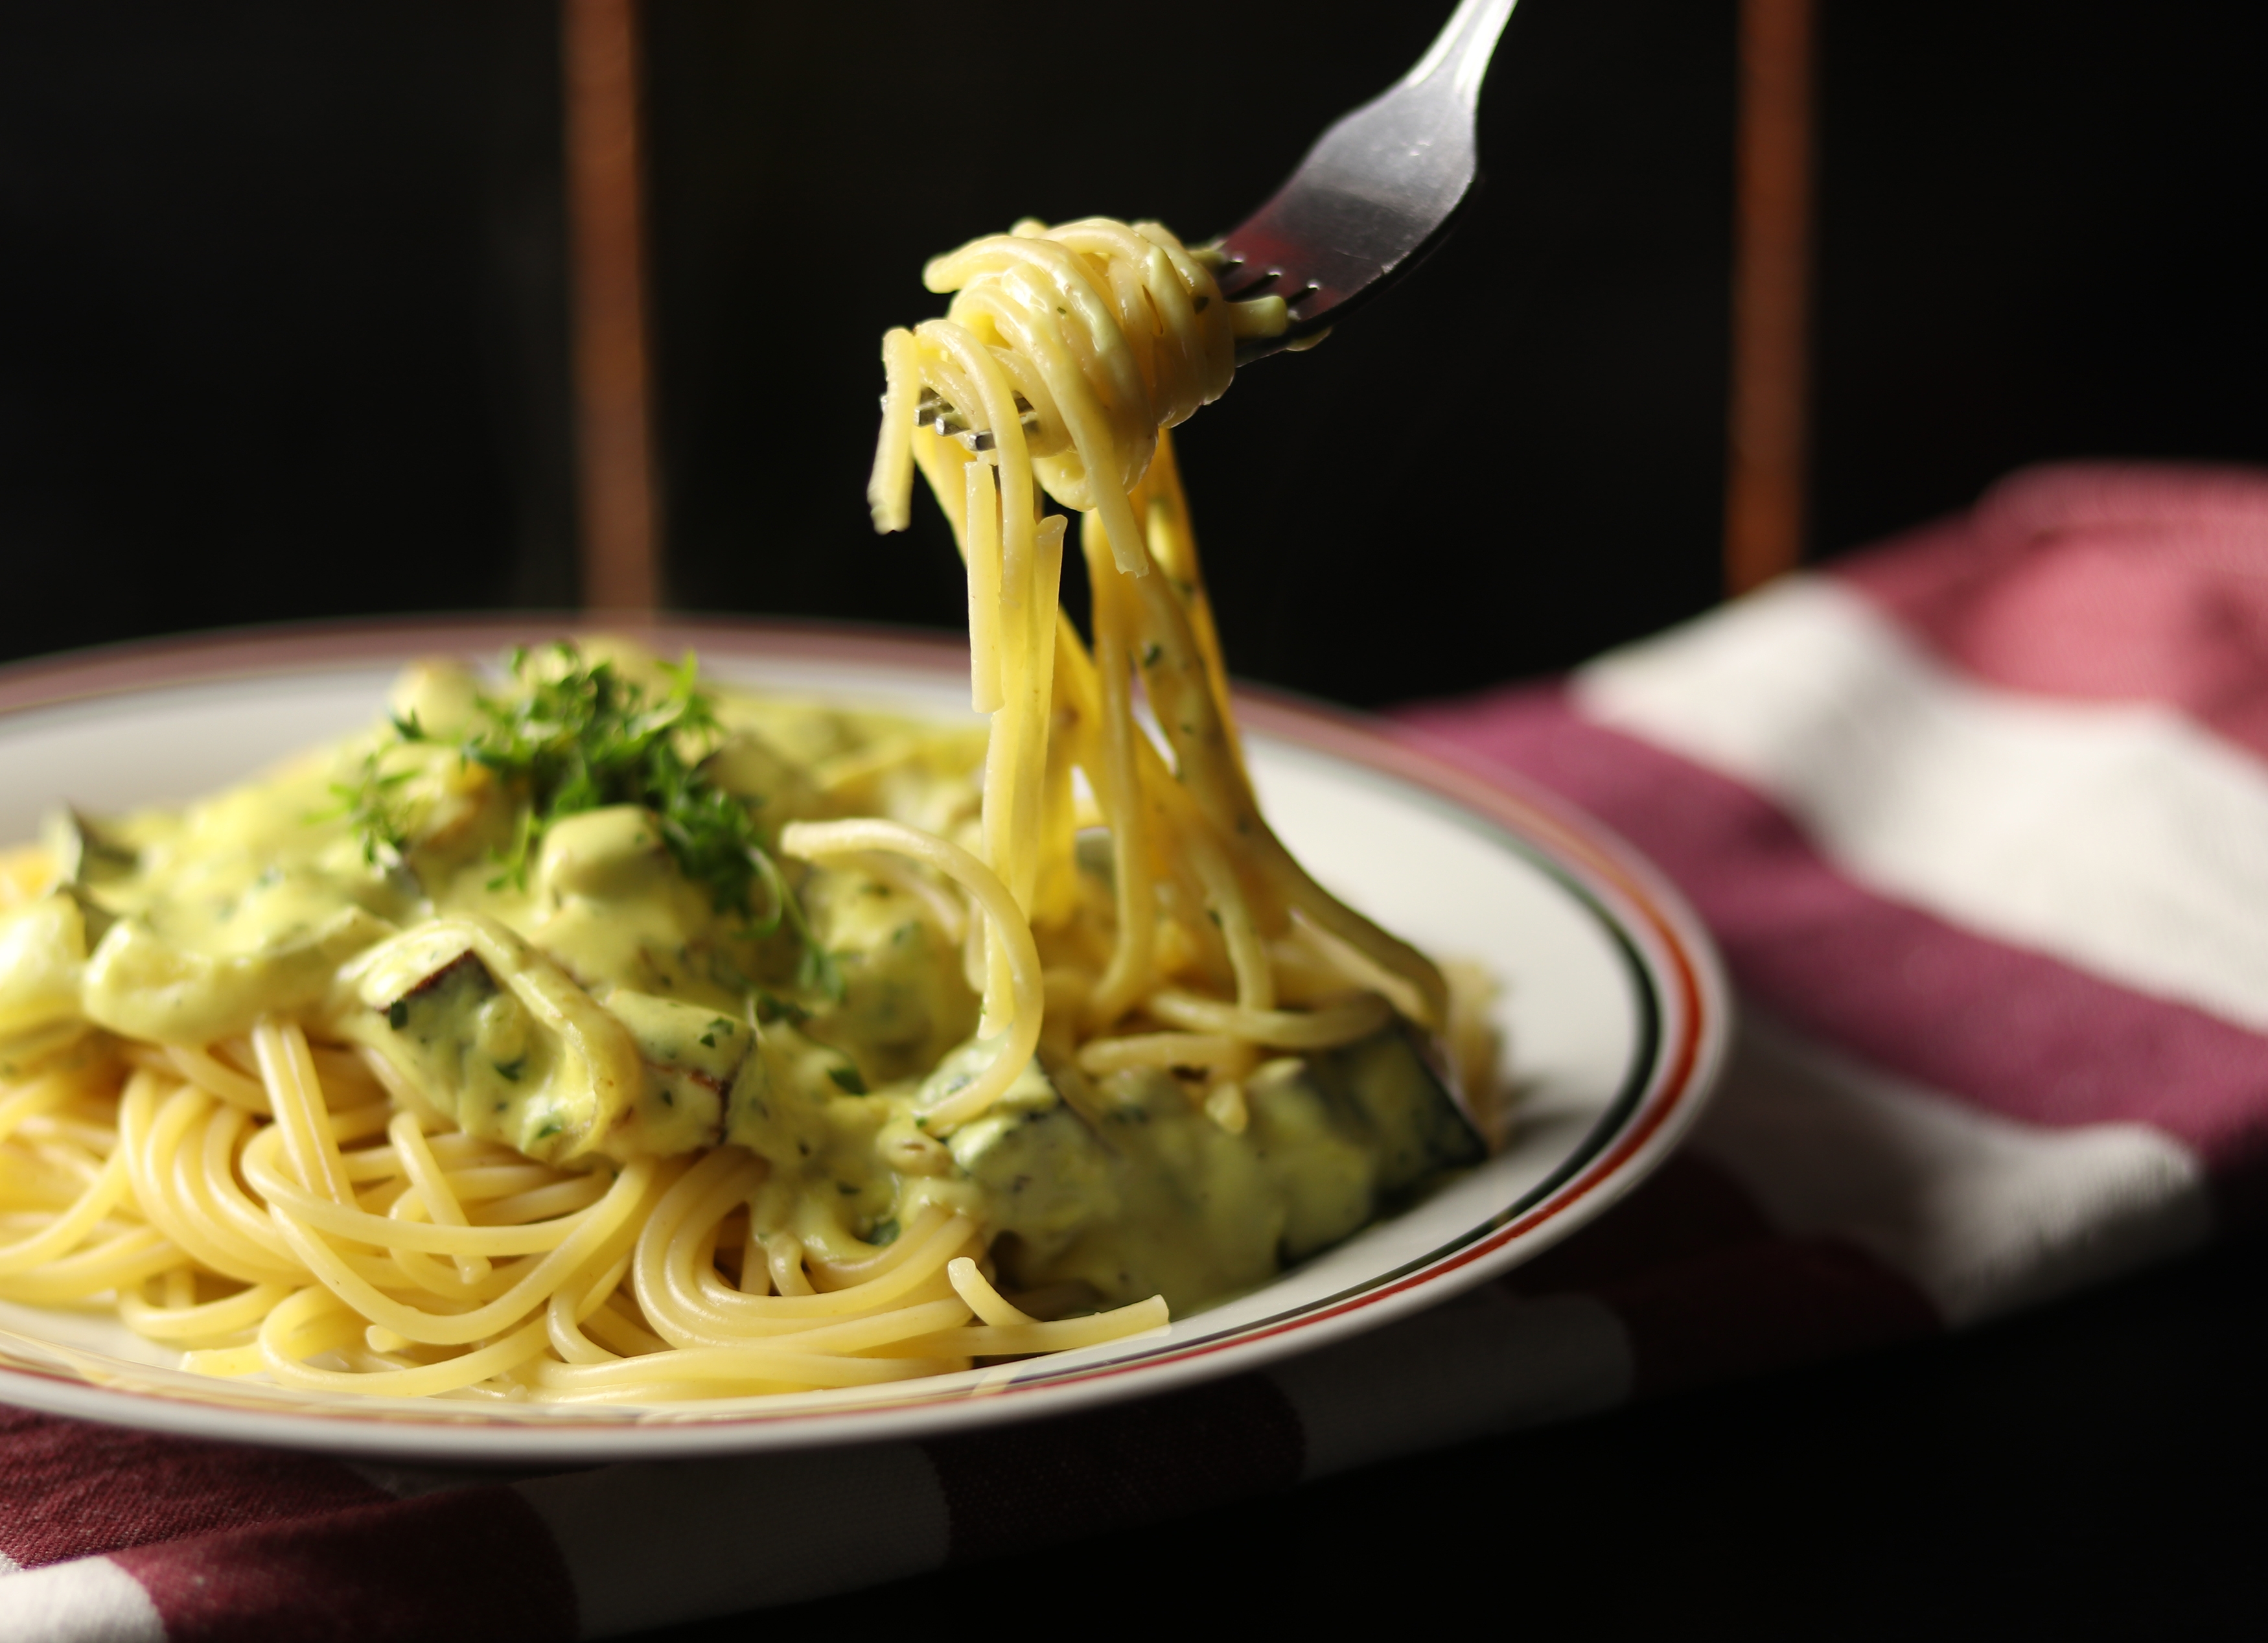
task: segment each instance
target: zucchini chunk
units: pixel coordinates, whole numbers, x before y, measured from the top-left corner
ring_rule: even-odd
[[[1477,1165],[1486,1157],[1486,1144],[1425,1055],[1416,1029],[1398,1020],[1376,1035],[1308,1059],[1308,1074],[1318,1089],[1367,1140],[1376,1164],[1380,1212],[1396,1211],[1444,1171]]]
[[[1117,1072],[1090,1087],[1071,1068],[1051,1072],[1035,1063],[991,1113],[954,1132],[948,1144],[955,1161],[983,1191],[1003,1278],[1018,1289],[1080,1284],[1110,1305],[1161,1293],[1178,1311],[1255,1286],[1405,1205],[1447,1171],[1480,1162],[1486,1149],[1406,1028],[1397,1024],[1344,1049],[1268,1062],[1247,1085],[1248,1126],[1233,1134],[1204,1116],[1176,1078],[1165,1072]]]
[[[338,1032],[376,1050],[401,1083],[469,1133],[500,1141],[537,1160],[555,1163],[603,1151],[646,1087],[645,1067],[630,1031],[524,939],[492,919],[468,916],[439,919],[372,949],[341,975],[345,994],[332,1011]]]
[[[756,1042],[755,1028],[708,1008],[626,989],[616,989],[606,998],[606,1009],[626,1027],[637,1048],[644,1075],[637,1095],[608,1146],[621,1155],[673,1155],[718,1144],[724,1138],[727,1113],[736,1085],[753,1058]]]

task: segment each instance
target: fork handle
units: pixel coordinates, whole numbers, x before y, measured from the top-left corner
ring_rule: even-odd
[[[1233,302],[1272,287],[1286,304],[1290,324],[1279,335],[1239,343],[1239,365],[1292,346],[1328,328],[1416,263],[1440,241],[1477,177],[1476,114],[1482,82],[1515,0],[1463,0],[1425,54],[1399,82],[1328,128],[1284,185],[1249,218],[1215,242],[1224,260],[1219,276],[1222,294]]]
[[[1482,84],[1496,45],[1513,10],[1515,0],[1461,0],[1460,5],[1424,55],[1403,77],[1402,85],[1415,88],[1442,76],[1444,88],[1469,109],[1477,109]]]

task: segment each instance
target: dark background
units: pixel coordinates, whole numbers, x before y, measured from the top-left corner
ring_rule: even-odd
[[[244,622],[572,602],[556,16],[551,0],[56,0],[0,11],[0,657]],[[1114,1595],[1224,1598],[1223,1621],[1280,1629],[1384,1618],[1429,1629],[1478,1595],[1507,1624],[1700,1621],[1766,1634],[2220,1632],[2255,1615],[2264,1256],[2257,1242],[1975,1336],[1385,1467],[1313,1489],[1075,1544],[1013,1577],[944,1575],[822,1603],[776,1623],[874,1630],[944,1612],[1082,1617]],[[1233,667],[1248,675],[1361,704],[1544,673],[1705,608],[1715,598],[1723,449],[1734,52],[1733,0],[1523,0],[1490,87],[1483,130],[1489,188],[1459,237],[1412,284],[1313,353],[1261,365],[1182,443]],[[1106,9],[654,0],[649,29],[653,270],[672,591],[684,608],[954,625],[963,595],[933,514],[909,538],[874,539],[862,502],[883,328],[937,311],[917,282],[924,255],[1026,213],[1152,215],[1202,238],[1260,200],[1320,127],[1413,59],[1449,4],[1160,12],[1214,52],[1152,49]],[[2268,164],[2257,7],[1995,0],[1948,8],[1822,0],[1820,267],[1812,552],[1824,557],[1954,507],[2023,462],[2092,453],[2268,461],[2268,338],[2253,234]],[[1024,26],[983,52],[968,26],[995,11]]]
[[[0,655],[194,628],[316,616],[572,602],[556,20],[550,0],[58,0],[0,12],[0,534],[10,571]],[[1734,41],[1733,0],[1526,0],[1513,18],[1484,109],[1485,193],[1462,233],[1410,287],[1312,353],[1258,366],[1182,442],[1233,666],[1248,676],[1366,704],[1550,671],[1704,608],[1715,598],[1722,465]],[[1182,12],[1169,30],[1129,34],[1111,9],[656,0],[648,27],[653,274],[671,593],[683,608],[955,625],[958,572],[932,512],[909,538],[873,538],[862,503],[883,328],[938,310],[917,276],[926,254],[1026,213],[1152,215],[1202,238],[1263,198],[1317,129],[1413,59],[1448,4]],[[2268,459],[2268,339],[2250,245],[2268,141],[2255,85],[2263,28],[2249,8],[1996,0],[1953,8],[1823,4],[1814,553],[1826,556],[1953,507],[2022,462],[2083,453]],[[1027,22],[978,46],[986,11]]]

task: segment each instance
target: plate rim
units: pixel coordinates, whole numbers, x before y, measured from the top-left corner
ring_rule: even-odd
[[[482,1420],[479,1405],[419,1411],[387,1400],[364,1411],[265,1397],[242,1404],[150,1387],[109,1388],[66,1371],[0,1361],[0,1401],[142,1430],[398,1461],[552,1465],[798,1449],[923,1438],[1166,1393],[1320,1348],[1440,1303],[1533,1257],[1597,1217],[1648,1175],[1690,1128],[1713,1093],[1731,1044],[1734,996],[1706,927],[1659,869],[1603,823],[1528,779],[1335,704],[1238,682],[1236,708],[1244,726],[1408,790],[1469,826],[1476,822],[1573,895],[1614,940],[1655,1019],[1655,1044],[1581,1141],[1543,1182],[1474,1230],[1340,1294],[1130,1360],[1070,1366],[1000,1384],[951,1387],[899,1404],[704,1412],[700,1406],[599,1423]],[[967,667],[966,641],[933,631],[793,619],[517,612],[297,623],[130,641],[0,666],[0,726],[23,713],[157,690],[394,663],[421,651],[481,654],[573,633],[620,635],[653,646],[939,674]]]

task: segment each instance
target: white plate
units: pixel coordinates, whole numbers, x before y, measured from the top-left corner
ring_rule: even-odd
[[[1502,1013],[1521,1114],[1508,1149],[1420,1203],[1248,1293],[1138,1340],[891,1387],[655,1408],[585,1410],[333,1396],[182,1374],[173,1358],[106,1316],[0,1304],[0,1400],[70,1415],[203,1436],[410,1459],[541,1463],[731,1452],[930,1434],[1149,1394],[1308,1350],[1431,1306],[1536,1255],[1601,1212],[1662,1160],[1691,1123],[1714,1080],[1730,1035],[1729,996],[1703,927],[1653,869],[1595,823],[1543,796],[1484,783],[1352,719],[1281,700],[1246,697],[1241,708],[1264,807],[1290,845],[1322,881],[1433,954],[1478,958],[1506,984]],[[309,630],[134,647],[0,671],[0,843],[30,837],[44,808],[63,799],[95,812],[194,797],[299,746],[370,722],[396,664],[411,654],[446,652],[482,659],[556,630],[473,623]],[[640,635],[669,654],[692,645],[720,678],[949,712],[967,712],[966,652],[948,643],[828,630],[686,623]]]

